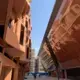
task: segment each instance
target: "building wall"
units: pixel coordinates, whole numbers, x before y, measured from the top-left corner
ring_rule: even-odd
[[[38,57],[37,61],[39,62],[37,62],[38,66],[38,72],[40,73],[44,73],[45,71],[42,65],[41,58]]]
[[[29,72],[29,58],[31,46],[31,39],[30,35],[31,31],[32,27],[31,29],[30,14],[30,2],[29,4],[28,0],[14,0],[16,1],[12,0],[2,0],[4,1],[0,1],[0,11],[1,9],[0,18],[0,30],[1,28],[0,33],[0,80],[24,80],[24,76],[26,72]],[[21,30],[21,26],[23,26],[23,31]],[[26,24],[27,22],[28,24],[28,25]],[[4,4],[6,5],[1,5]],[[21,40],[22,42],[19,41]],[[3,34],[3,38],[2,36]],[[27,40],[28,38],[28,42]],[[27,49],[28,47],[28,51]]]
[[[44,44],[45,48],[44,47],[39,55],[38,55],[40,59],[42,64],[44,67],[46,71],[53,71],[55,68],[56,67],[49,69],[51,66],[54,66],[54,63],[50,54],[50,53],[46,47],[46,44],[45,46]]]
[[[31,57],[30,64],[30,72],[35,72],[35,50],[33,49],[31,49],[31,54],[30,52],[31,56],[29,57]]]
[[[51,37],[48,38],[53,49],[58,60],[61,64],[63,68],[67,69],[71,68],[75,68],[75,66],[78,67],[80,66],[79,61],[77,61],[79,54],[78,54],[80,51],[79,52],[79,47],[77,43],[79,43],[79,39],[80,41],[78,34],[80,33],[78,33],[80,29],[79,24],[80,18],[79,14],[80,10],[79,11],[80,7],[80,1],[76,0],[69,0],[71,1],[67,0],[64,0],[62,3],[61,7],[60,5],[60,10],[58,11],[58,15],[56,15],[57,17],[55,18],[55,22],[54,20],[51,30],[52,28],[52,32]],[[74,52],[74,56],[73,54]]]
[[[12,69],[8,67],[4,67],[3,66],[1,75],[0,79],[3,80],[11,80],[12,73]]]
[[[41,53],[43,49],[43,47],[42,49],[44,43],[47,41],[46,38],[47,36],[51,47],[51,51],[53,48],[53,52],[51,54],[53,53],[55,56],[55,58],[52,56],[56,61],[57,64],[57,61],[59,65],[57,67],[61,69],[61,70],[65,70],[66,69],[68,73],[68,69],[69,71],[68,75],[71,75],[76,76],[75,73],[76,71],[78,74],[76,75],[80,74],[78,72],[80,72],[79,70],[80,68],[80,63],[79,59],[80,53],[79,55],[80,49],[79,50],[80,46],[79,44],[80,42],[80,36],[79,38],[80,30],[80,22],[79,24],[80,20],[80,1],[78,0],[59,0],[61,1],[56,0],[56,7],[54,7],[54,9],[51,15],[51,16],[45,35],[41,47],[41,52],[38,54],[42,54]],[[58,2],[62,3],[61,4],[61,5],[58,6]],[[66,74],[64,74],[65,76],[66,78]],[[65,73],[67,72],[65,71],[64,71]],[[51,33],[46,33],[49,32]],[[59,6],[59,10],[58,8]],[[56,11],[56,15],[55,13]],[[48,30],[49,29],[51,30]]]

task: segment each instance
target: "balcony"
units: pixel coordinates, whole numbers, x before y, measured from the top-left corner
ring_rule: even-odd
[[[14,47],[18,49],[19,49],[19,43],[16,35],[11,28],[7,27],[7,30],[5,40],[7,43],[13,47]]]
[[[25,14],[29,12],[30,8],[29,2],[26,0],[14,0],[13,9],[13,10],[16,14],[18,16],[22,14],[24,15]]]
[[[6,47],[6,52],[9,56],[14,57],[20,57],[24,52],[19,49],[8,47],[7,49]]]
[[[26,45],[26,49],[24,53],[20,58],[20,62],[23,63],[29,62],[30,58],[30,53],[29,55],[30,49],[29,45],[28,48]]]
[[[6,52],[11,56],[16,57],[18,57],[22,55],[22,53],[24,53],[20,48],[20,46],[16,35],[11,28],[8,27],[7,30],[6,34],[5,41],[9,46],[10,44],[10,46],[6,48]]]
[[[29,61],[29,48],[27,48],[25,53],[20,57],[20,63],[25,64],[23,63],[28,63]]]
[[[27,13],[28,14],[30,9],[30,5],[28,1],[26,0],[5,0],[7,1],[3,0],[1,1],[0,2],[0,24],[3,24],[1,25],[5,24],[6,18],[6,17],[10,17],[10,15],[12,15],[16,17],[20,17],[18,16],[23,15]],[[4,5],[3,6],[3,4],[4,4]]]
[[[3,66],[7,66],[12,68],[16,68],[17,66],[14,62],[6,57],[2,54],[0,52],[0,61],[2,62]]]
[[[23,54],[20,58],[20,63],[22,64],[30,62],[28,61],[30,60],[26,58],[26,53],[24,56]]]

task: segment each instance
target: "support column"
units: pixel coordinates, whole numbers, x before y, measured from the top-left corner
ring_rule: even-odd
[[[13,79],[11,80],[18,80],[18,73],[19,69],[18,68],[14,68],[13,72],[14,70],[13,75]]]
[[[0,60],[0,75],[1,77],[2,67],[2,62]]]
[[[58,80],[59,80],[59,72],[58,67],[59,69],[59,63],[55,54],[53,49],[52,48],[52,47],[47,37],[46,37],[45,41],[48,49],[49,49],[49,51],[51,55],[53,61],[56,68],[56,72]]]
[[[19,69],[19,76],[18,80],[24,80],[25,73],[24,69],[25,68],[21,66]]]
[[[68,71],[64,70],[65,80],[67,80],[67,72]]]
[[[57,67],[56,69],[57,79],[59,80],[59,71]]]
[[[3,78],[2,73],[2,62],[0,60],[0,80],[4,79]]]
[[[12,70],[9,66],[8,69],[6,66],[5,68],[5,73],[4,71],[5,77],[4,75],[4,80],[11,80],[12,74]]]

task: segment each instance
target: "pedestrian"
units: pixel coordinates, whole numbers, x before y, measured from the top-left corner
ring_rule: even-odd
[[[34,76],[34,79],[36,79],[36,74],[32,75]]]
[[[39,78],[41,76],[39,73]]]

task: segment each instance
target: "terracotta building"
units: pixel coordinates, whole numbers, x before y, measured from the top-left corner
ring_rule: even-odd
[[[30,0],[1,0],[0,3],[0,80],[24,80],[24,74],[29,71],[29,54],[31,50],[31,40],[30,35],[31,31],[32,27],[31,29],[30,11]]]
[[[69,76],[78,77],[80,76],[79,73],[80,75],[80,36],[79,38],[80,30],[80,22],[79,24],[80,18],[80,0],[56,0],[56,2],[53,10],[49,21],[48,26],[45,33],[41,46],[39,53],[40,55],[41,53],[44,48],[43,47],[45,42],[47,45],[48,51],[50,52],[50,56],[51,56],[54,62],[54,65],[57,67],[55,68],[60,70],[59,73],[62,69],[62,71],[65,75],[65,77]],[[76,78],[75,80],[77,80]]]

